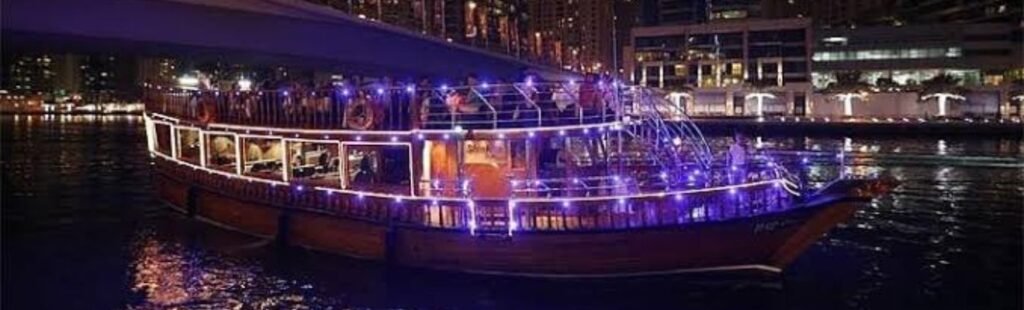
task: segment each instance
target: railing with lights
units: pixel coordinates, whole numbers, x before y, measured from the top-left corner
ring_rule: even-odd
[[[307,211],[385,224],[464,231],[473,234],[513,234],[519,232],[566,231],[597,231],[672,226],[690,223],[727,220],[786,210],[793,208],[793,195],[788,192],[786,181],[779,179],[753,181],[720,187],[586,197],[542,197],[476,200],[468,198],[422,197],[364,192],[321,187],[310,187],[241,176],[202,167],[157,154],[157,168],[168,177],[242,201]]]
[[[198,122],[289,128],[379,130],[446,129],[491,129],[578,125],[612,122],[618,119],[627,88],[603,83],[585,83],[572,81],[564,83],[536,83],[528,81],[522,83],[500,84],[482,83],[470,86],[456,86],[420,87],[412,85],[401,87],[339,87],[309,90],[222,91],[185,89],[147,85],[146,110]]]

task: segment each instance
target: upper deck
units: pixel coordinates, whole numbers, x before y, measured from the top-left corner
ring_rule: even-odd
[[[250,91],[208,91],[173,89],[156,86],[147,87],[146,111],[158,113],[197,123],[212,123],[261,128],[320,130],[353,130],[371,132],[431,132],[473,130],[482,132],[532,128],[547,131],[563,128],[579,128],[609,126],[620,121],[632,111],[633,91],[629,88],[598,82],[537,83],[528,81],[521,83],[499,84],[480,83],[470,86],[429,86],[411,85],[397,86],[337,87],[310,89],[299,87],[276,90]]]

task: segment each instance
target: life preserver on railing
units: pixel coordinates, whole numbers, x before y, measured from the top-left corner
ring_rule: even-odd
[[[345,112],[346,124],[349,128],[363,130],[369,129],[374,125],[375,115],[375,107],[365,98],[359,97],[346,107]]]
[[[198,118],[199,122],[205,125],[206,124],[216,121],[216,115],[215,98],[210,96],[201,96],[199,101]]]

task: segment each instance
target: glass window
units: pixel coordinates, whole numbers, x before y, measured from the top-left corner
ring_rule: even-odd
[[[178,149],[179,159],[195,164],[200,164],[200,131],[195,129],[178,129],[178,141],[179,139]]]
[[[171,129],[169,125],[164,124],[154,123],[156,145],[155,146],[155,150],[160,153],[169,156],[173,156],[171,149],[172,144],[171,139]]]
[[[814,53],[812,57],[813,61],[846,61],[869,60],[904,59],[946,58],[957,58],[962,56],[962,50],[956,46],[949,48],[921,48],[899,49],[880,49],[845,51],[827,51]]]
[[[281,139],[275,137],[259,138],[251,138],[247,137],[242,139],[243,151],[243,174],[250,176],[272,180],[284,180],[283,171],[284,146]]]
[[[677,64],[673,66],[674,75],[677,76],[686,76],[687,74],[686,66],[682,64]]]
[[[345,175],[350,188],[367,191],[396,194],[410,194],[412,188],[410,184],[409,151],[408,146],[379,146],[347,145],[347,150]]]
[[[288,151],[290,171],[290,181],[295,182],[327,187],[340,187],[341,175],[340,168],[341,160],[339,156],[339,146],[336,142],[328,141],[319,142],[295,141],[288,141]]]
[[[206,159],[206,166],[210,168],[232,173],[236,173],[236,155],[235,136],[227,134],[210,133],[206,135],[206,150],[207,154]]]

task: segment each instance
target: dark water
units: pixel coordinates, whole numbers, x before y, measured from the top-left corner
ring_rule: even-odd
[[[2,117],[2,309],[224,308],[423,308],[464,309],[487,308],[522,309],[547,308],[708,309],[1022,309],[1022,210],[1024,206],[1024,161],[1021,140],[993,137],[951,138],[857,137],[850,140],[794,137],[763,138],[764,144],[833,150],[845,147],[857,154],[852,174],[890,174],[904,183],[890,196],[875,200],[852,220],[817,243],[777,279],[763,280],[706,276],[681,276],[593,281],[504,279],[390,268],[375,264],[295,249],[279,249],[273,244],[190,220],[163,207],[151,194],[149,160],[145,152],[141,119],[129,117]]]

